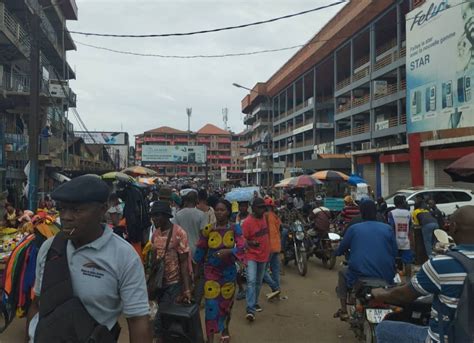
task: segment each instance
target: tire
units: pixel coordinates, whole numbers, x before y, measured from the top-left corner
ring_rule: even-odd
[[[375,325],[371,323],[370,323],[366,320],[364,320],[363,329],[363,337],[364,335],[362,342],[367,343],[375,343],[377,342],[375,334]]]
[[[332,270],[334,267],[336,263],[336,257],[331,255],[329,258],[325,257],[322,260],[322,262],[325,268],[329,269],[327,270]]]
[[[296,264],[298,269],[298,271],[301,276],[305,276],[307,272],[307,257],[306,253],[302,253],[299,248],[300,247],[296,247],[295,252],[296,256],[295,257]]]

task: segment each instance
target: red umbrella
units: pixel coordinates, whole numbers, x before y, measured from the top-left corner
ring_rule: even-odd
[[[474,183],[474,153],[471,153],[457,160],[448,166],[444,171],[451,176],[452,180],[455,181],[469,182]]]
[[[322,182],[308,175],[302,175],[297,177],[296,177],[288,183],[288,186],[298,188],[302,188],[309,187],[321,184],[323,184]]]

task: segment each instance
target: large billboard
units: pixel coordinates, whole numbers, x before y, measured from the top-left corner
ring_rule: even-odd
[[[142,162],[156,162],[189,163],[206,164],[206,146],[194,146],[172,145],[142,145]]]
[[[115,145],[128,145],[128,133],[124,132],[91,132],[75,131],[74,135],[83,139],[86,144],[94,144]]]
[[[474,126],[474,106],[472,98],[471,83],[473,79],[474,65],[474,0],[427,0],[424,4],[407,14],[406,19],[407,45],[407,129],[409,133]]]

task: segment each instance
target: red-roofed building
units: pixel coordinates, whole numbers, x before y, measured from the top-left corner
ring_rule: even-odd
[[[188,132],[165,126],[150,130],[136,136],[135,140],[136,156],[137,164],[141,164],[156,170],[162,175],[167,176],[205,176],[206,170],[206,166],[202,164],[187,162],[159,162],[161,163],[142,162],[142,153],[144,145],[148,145],[167,146],[171,145],[188,146],[206,146],[206,151],[209,177],[216,179],[220,179],[221,167],[227,167],[228,175],[233,174],[239,174],[242,169],[242,163],[233,163],[232,146],[232,133],[211,124],[207,124],[195,132]]]

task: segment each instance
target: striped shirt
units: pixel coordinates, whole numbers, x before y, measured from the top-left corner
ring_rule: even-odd
[[[466,272],[461,264],[450,256],[440,255],[432,258],[424,264],[418,273],[411,279],[411,285],[418,294],[425,295],[434,294],[435,296],[433,301],[429,331],[430,342],[440,342],[439,331],[438,311],[448,314],[443,316],[443,324],[445,336],[445,340],[447,343],[447,338],[446,334],[456,311],[459,299],[462,292],[464,281],[466,277]],[[452,250],[460,252],[474,260],[474,245],[460,245]]]

